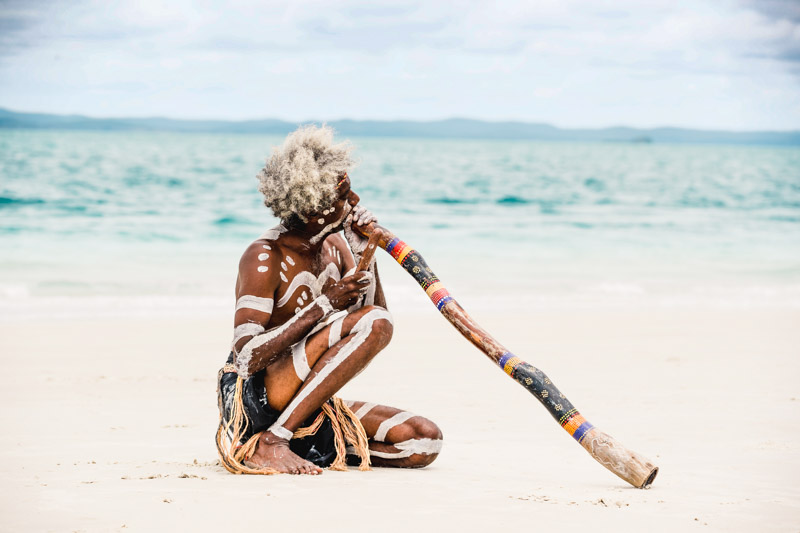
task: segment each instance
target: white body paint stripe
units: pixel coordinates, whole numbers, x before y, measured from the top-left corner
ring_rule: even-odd
[[[243,379],[247,379],[250,375],[248,369],[254,350],[262,346],[278,336],[282,334],[303,316],[307,312],[315,306],[313,304],[308,306],[282,325],[260,334],[248,341],[236,357],[237,374]]]
[[[311,289],[313,294],[313,288],[317,280],[317,278],[310,272],[306,271],[302,271],[293,278],[287,290],[277,303],[277,307],[282,307],[288,303],[292,296],[299,286],[304,285]]]
[[[372,410],[376,405],[377,404],[371,403],[365,403],[354,413],[356,417],[360,419]]]
[[[439,454],[442,447],[442,440],[425,438],[427,439],[412,439],[393,445],[396,448],[402,450],[398,452],[383,452],[370,449],[370,455],[374,457],[378,457],[386,459],[400,459],[408,457],[415,454],[426,455]],[[353,446],[347,446],[347,453],[353,455],[357,453]]]
[[[259,334],[265,331],[264,327],[256,323],[252,323],[248,322],[237,326],[234,330],[234,336],[232,344],[234,345],[241,339],[248,336],[254,336]]]
[[[277,307],[282,307],[288,303],[293,295],[300,286],[306,286],[310,291],[312,296],[317,297],[321,294],[321,290],[325,283],[330,279],[337,281],[341,280],[341,275],[336,265],[329,263],[320,275],[316,277],[310,271],[303,271],[297,274],[292,280],[287,290],[277,303]],[[282,272],[280,277],[286,281]]]
[[[331,229],[339,225],[346,217],[350,211],[346,211],[348,212],[343,212],[339,219],[331,223],[326,226],[317,234],[309,239],[309,242],[313,245],[320,241]],[[348,203],[344,205],[349,205]]]
[[[386,459],[399,459],[408,457],[415,454],[426,455],[439,454],[442,447],[442,440],[436,439],[429,439],[412,439],[392,445],[401,451],[397,452],[385,452],[370,450],[370,455]]]
[[[345,317],[343,316],[333,322],[329,331],[328,348],[330,348],[335,344],[341,340],[341,333],[343,322]]]
[[[341,274],[337,266],[333,263],[329,263],[324,270],[320,275],[318,279],[317,284],[316,290],[321,291],[322,287],[327,281],[329,279],[333,279],[338,282],[341,278]]]
[[[442,439],[436,439],[424,438],[422,439],[412,439],[395,444],[392,446],[404,451],[410,451],[414,454],[425,454],[427,455],[440,453],[442,446]]]
[[[278,437],[287,440],[291,440],[293,433],[289,430],[281,426],[277,426],[273,425],[268,430]]]
[[[363,315],[350,332],[356,332],[352,337],[319,372],[312,381],[306,382],[305,387],[301,389],[281,414],[273,425],[282,427],[300,403],[314,391],[318,384],[325,380],[331,373],[361,345],[371,332],[373,321],[381,319],[391,321],[391,316],[385,309],[374,309]]]
[[[385,439],[388,432],[393,428],[405,422],[409,419],[418,415],[408,412],[401,412],[397,414],[381,423],[375,435],[374,439],[383,442]]]
[[[272,313],[273,307],[273,299],[254,296],[252,295],[245,295],[240,297],[237,301],[235,310],[237,311],[241,309],[251,309],[263,312],[268,314]]]
[[[299,342],[295,344],[292,348],[293,365],[297,376],[301,381],[305,381],[311,371],[308,363],[306,351],[306,339],[309,337],[305,337]]]

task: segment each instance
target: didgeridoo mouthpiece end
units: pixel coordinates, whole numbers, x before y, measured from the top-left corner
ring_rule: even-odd
[[[579,442],[597,461],[619,477],[637,488],[646,489],[652,485],[658,473],[659,468],[646,458],[635,452],[629,450],[609,435],[593,427]]]

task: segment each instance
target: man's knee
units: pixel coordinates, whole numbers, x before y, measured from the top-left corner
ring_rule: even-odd
[[[418,416],[409,420],[413,429],[415,439],[422,439],[441,440],[443,436],[439,427],[432,421],[423,417]]]
[[[414,442],[441,441],[443,437],[441,430],[433,421],[421,416],[414,416],[392,431],[392,438],[394,442]]]
[[[419,468],[424,467],[432,463],[438,456],[441,449],[443,436],[439,427],[432,421],[426,418],[417,416],[409,420],[407,424],[408,428],[404,436],[409,438],[402,443],[399,443],[402,448],[413,453],[405,459],[405,465],[409,468]]]
[[[386,346],[392,338],[393,332],[393,323],[391,315],[385,308],[372,305],[362,307],[359,311],[361,315],[356,325],[358,327],[369,328],[368,332],[370,337],[374,337],[381,346]]]

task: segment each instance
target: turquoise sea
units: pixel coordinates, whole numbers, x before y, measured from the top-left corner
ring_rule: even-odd
[[[351,173],[354,188],[383,224],[421,252],[454,293],[491,305],[560,305],[631,304],[647,300],[662,305],[800,305],[800,149],[793,147],[680,145],[370,138],[353,138],[359,164]],[[254,176],[279,138],[255,135],[7,130],[0,133],[0,311],[5,316],[34,311],[44,300],[68,314],[84,309],[166,310],[184,298],[215,309],[231,298],[239,255],[250,241],[277,222],[263,206]],[[380,259],[385,278],[400,297],[418,290],[386,259]]]

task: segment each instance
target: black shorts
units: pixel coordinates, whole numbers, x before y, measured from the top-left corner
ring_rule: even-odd
[[[247,428],[242,438],[243,443],[255,434],[269,428],[280,416],[280,412],[270,407],[267,400],[267,395],[264,383],[264,371],[261,370],[243,382],[243,399],[244,413],[248,420]],[[336,456],[334,440],[334,434],[330,420],[326,416],[321,426],[315,434],[301,439],[290,439],[290,448],[293,452],[320,467],[327,467],[333,462]],[[220,404],[223,410],[222,416],[226,423],[230,418],[235,388],[238,375],[232,371],[221,375],[219,384]],[[321,411],[317,410],[300,427],[305,427],[313,423]],[[233,363],[233,353],[228,358],[228,363]]]

